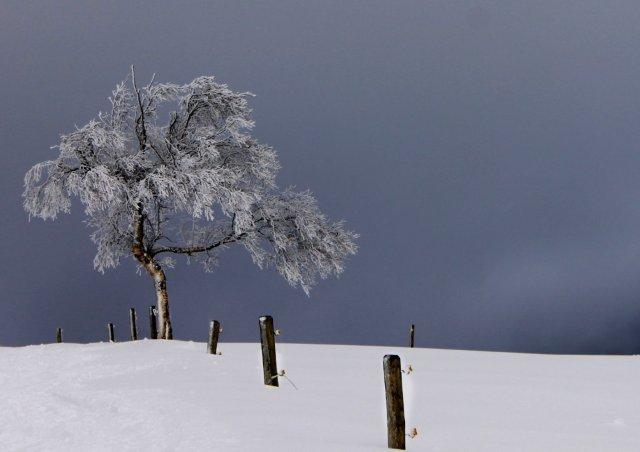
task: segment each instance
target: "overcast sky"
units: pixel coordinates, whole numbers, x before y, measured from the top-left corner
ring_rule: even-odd
[[[107,321],[116,323],[116,335],[125,338],[128,307],[138,308],[145,334],[144,309],[156,300],[149,277],[137,275],[133,258],[103,276],[92,269],[94,249],[79,206],[55,222],[29,221],[21,205],[22,177],[31,164],[53,157],[59,135],[81,125],[107,107],[106,97],[134,63],[141,78],[156,73],[159,81],[186,82],[200,75],[214,75],[238,91],[254,91],[255,137],[277,148],[282,166],[278,184],[312,190],[331,218],[344,218],[360,235],[360,253],[351,260],[343,277],[322,282],[308,299],[301,290],[292,289],[275,271],[259,271],[243,250],[227,250],[213,275],[183,263],[167,275],[176,338],[205,340],[209,319],[218,318],[224,325],[222,341],[257,341],[257,316],[272,313],[285,341],[405,345],[410,323],[415,323],[418,346],[572,353],[640,353],[640,4],[635,1],[509,1],[385,1],[137,2],[3,1],[0,5],[0,99],[1,175],[0,344],[27,344],[53,341],[56,327],[63,326],[68,342],[105,340]]]

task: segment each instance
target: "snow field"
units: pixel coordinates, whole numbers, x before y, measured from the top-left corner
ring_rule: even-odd
[[[287,344],[277,343],[278,364],[299,389],[281,377],[279,389],[263,386],[259,343],[219,343],[220,356],[207,355],[205,343],[142,340],[136,342],[80,344],[67,343],[0,349],[0,450],[133,450],[176,451],[192,450],[293,451],[387,451],[382,357],[390,353],[399,354],[404,368],[411,363],[414,372],[403,376],[407,430],[417,426],[420,435],[407,441],[407,450],[453,451],[640,451],[640,360],[633,356],[560,356],[383,347]]]

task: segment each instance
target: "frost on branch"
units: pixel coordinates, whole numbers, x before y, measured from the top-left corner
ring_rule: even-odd
[[[171,267],[174,263],[169,254],[182,254],[201,263],[208,272],[217,264],[219,251],[233,244],[242,244],[259,267],[274,267],[290,284],[301,287],[307,293],[317,280],[342,273],[346,257],[356,252],[356,234],[347,230],[342,222],[332,222],[320,212],[311,193],[277,189],[275,180],[279,165],[275,151],[254,139],[250,133],[254,125],[247,99],[250,93],[237,93],[210,77],[200,77],[184,85],[151,81],[147,86],[137,86],[133,70],[131,77],[116,86],[110,98],[110,110],[62,137],[55,148],[58,158],[34,165],[24,177],[24,208],[32,216],[49,219],[70,211],[70,197],[76,197],[83,206],[98,250],[93,264],[100,271],[117,266],[122,258],[133,253],[140,262]]]

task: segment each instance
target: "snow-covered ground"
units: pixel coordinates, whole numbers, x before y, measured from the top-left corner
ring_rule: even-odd
[[[379,347],[278,344],[278,362],[298,388],[281,378],[281,388],[263,387],[259,344],[220,344],[221,356],[206,355],[204,343],[144,340],[132,343],[60,344],[0,349],[0,450],[169,450],[316,451],[363,451],[386,450],[382,356],[388,353],[400,354],[404,366],[411,364],[415,371],[404,376],[407,429],[416,426],[420,436],[407,440],[407,450],[480,451],[640,451],[640,357],[555,356]]]

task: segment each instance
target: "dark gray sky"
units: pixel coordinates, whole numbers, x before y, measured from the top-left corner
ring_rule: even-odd
[[[130,2],[116,2],[0,2],[0,98],[1,176],[0,344],[51,342],[59,324],[70,342],[104,340],[109,320],[124,337],[129,305],[142,310],[155,301],[149,278],[136,275],[133,259],[103,276],[92,270],[93,248],[79,208],[55,222],[29,221],[21,206],[22,176],[33,163],[52,157],[59,134],[85,123],[106,106],[106,97],[132,64],[146,77],[156,72],[160,81],[184,82],[211,73],[235,89],[255,92],[256,137],[278,149],[282,166],[280,184],[313,189],[327,214],[344,219],[361,235],[360,250],[341,279],[322,282],[309,298],[288,286],[275,272],[258,270],[242,250],[228,250],[214,275],[184,264],[168,273],[174,328],[178,338],[204,340],[210,317],[224,322],[223,341],[257,340],[257,316],[271,312],[286,341],[368,344],[405,344],[409,322],[414,322],[419,346],[576,353],[640,353],[640,5],[635,1],[493,2],[415,1]]]

